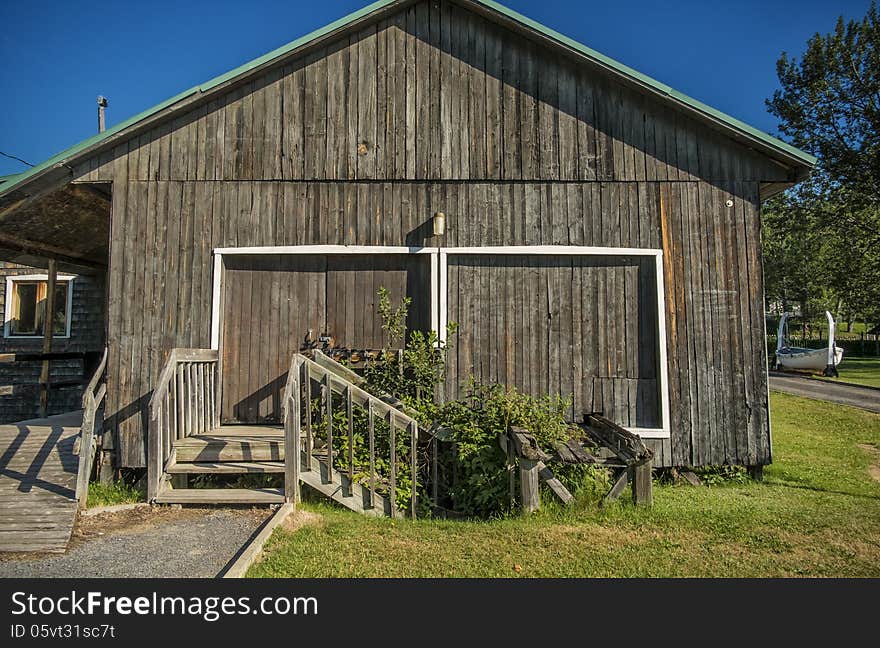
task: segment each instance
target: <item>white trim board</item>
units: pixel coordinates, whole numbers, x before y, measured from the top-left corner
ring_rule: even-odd
[[[477,255],[488,256],[492,255],[549,256],[654,256],[655,265],[658,323],[658,377],[661,401],[661,428],[629,428],[643,438],[670,438],[671,431],[665,305],[665,289],[663,271],[663,253],[662,249],[581,246],[491,246],[489,247],[454,247],[440,248],[439,261],[439,271],[441,284],[439,305],[440,317],[437,329],[441,343],[446,343],[446,330],[448,323],[448,304],[447,300],[448,255]]]
[[[12,287],[15,282],[22,281],[48,281],[48,274],[31,274],[27,275],[10,275],[6,277],[5,290],[5,302],[3,331],[4,337],[12,340],[43,339],[44,335],[13,335],[10,331],[10,325],[13,315],[13,308]],[[62,274],[56,274],[56,282],[68,282],[66,301],[66,325],[64,334],[53,334],[52,339],[66,339],[70,337],[71,333],[73,286],[76,275]]]
[[[356,246],[334,245],[303,245],[301,246],[271,246],[220,248],[214,249],[211,326],[211,349],[219,351],[221,331],[221,306],[222,284],[224,268],[223,261],[224,256],[238,255],[242,256],[251,255],[255,256],[266,255],[323,255],[404,254],[431,255],[430,282],[432,287],[437,285],[436,275],[437,269],[436,257],[438,248],[394,246]],[[430,319],[434,326],[439,320],[439,314],[436,310],[437,301],[432,293]]]
[[[448,319],[448,255],[510,255],[531,256],[540,255],[563,256],[655,256],[655,266],[658,314],[658,368],[661,403],[661,428],[630,428],[643,438],[669,438],[671,430],[665,307],[665,290],[663,270],[663,251],[659,249],[560,245],[526,246],[436,247],[314,245],[297,246],[274,246],[219,248],[214,249],[211,326],[211,348],[219,351],[221,331],[221,302],[224,255],[289,255],[406,254],[431,255],[430,263],[431,321],[441,342],[445,342]]]
[[[304,245],[300,246],[270,246],[250,247],[218,248],[214,249],[214,255],[291,255],[314,254],[334,255],[351,254],[436,254],[437,248],[422,247],[388,246]]]
[[[476,247],[444,247],[439,249],[442,253],[462,255],[515,255],[530,256],[541,255],[564,256],[662,256],[662,250],[650,248],[634,248],[583,246],[546,245],[542,246],[498,246]]]

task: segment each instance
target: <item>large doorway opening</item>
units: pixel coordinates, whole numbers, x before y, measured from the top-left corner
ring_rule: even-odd
[[[220,340],[222,385],[221,423],[275,424],[281,422],[281,398],[292,354],[312,348],[374,350],[391,347],[376,306],[379,287],[387,289],[394,305],[408,297],[412,300],[407,326],[410,330],[426,330],[430,327],[428,298],[430,269],[427,257],[414,254],[223,254]]]

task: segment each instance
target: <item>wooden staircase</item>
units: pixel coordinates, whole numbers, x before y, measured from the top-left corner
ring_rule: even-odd
[[[418,426],[411,416],[364,391],[340,365],[318,363],[299,354],[293,356],[284,395],[285,425],[218,425],[217,351],[176,348],[171,354],[150,403],[148,500],[158,504],[277,504],[298,499],[301,484],[354,511],[365,515],[401,517],[402,513],[396,505],[396,484],[400,463],[408,458],[410,474],[418,474],[415,463]],[[195,475],[244,475],[249,474],[283,474],[285,488],[188,488],[185,483]],[[350,448],[355,431],[354,410],[363,409],[370,441],[369,478],[363,479],[364,466],[357,466],[350,452],[347,458],[326,450],[334,446],[333,435],[347,434]],[[381,457],[390,467],[390,475],[378,475],[375,442],[377,421],[382,421],[391,438],[398,442],[400,434],[409,434],[409,457],[396,456],[398,443],[388,443],[391,456]],[[334,408],[345,408],[348,429],[334,430]],[[413,516],[417,510],[414,491],[408,512]],[[316,429],[321,428],[324,438],[317,439]]]

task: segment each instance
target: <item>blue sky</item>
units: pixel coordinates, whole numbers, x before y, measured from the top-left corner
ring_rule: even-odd
[[[280,1],[276,0],[144,2],[45,0],[41,2],[6,2],[0,39],[0,97],[0,150],[35,164],[96,132],[96,96],[102,94],[109,98],[108,126],[150,107],[187,88],[222,73],[364,6],[368,0]],[[856,19],[864,15],[871,0],[747,0],[722,2],[701,0],[588,2],[571,0],[506,0],[506,5],[601,52],[767,132],[776,133],[776,120],[766,112],[764,101],[777,87],[775,63],[782,50],[799,55],[811,34],[831,31],[838,15]],[[0,156],[0,175],[22,171],[28,167]]]

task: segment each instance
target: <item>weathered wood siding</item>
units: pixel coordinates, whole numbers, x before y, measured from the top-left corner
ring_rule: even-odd
[[[787,180],[785,169],[743,146],[580,63],[538,45],[447,0],[418,3],[343,40],[290,61],[263,76],[110,150],[76,169],[83,179],[180,180],[398,180],[480,179],[589,181],[596,180],[670,181],[704,179]]]
[[[108,410],[119,430],[121,465],[143,465],[145,405],[168,349],[177,346],[209,346],[212,248],[230,246],[323,244],[438,245],[429,224],[438,209],[448,214],[447,246],[565,244],[663,248],[667,298],[666,314],[673,431],[670,441],[656,444],[659,465],[769,462],[769,427],[763,346],[762,275],[759,239],[759,181],[787,180],[786,169],[657,101],[449,2],[421,2],[333,44],[299,57],[119,146],[79,167],[81,181],[113,180],[113,226],[110,255],[110,380]]]
[[[372,256],[350,255],[273,255],[265,256],[231,255],[224,258],[225,272],[223,299],[222,356],[223,387],[221,415],[222,422],[255,423],[281,421],[281,397],[286,381],[291,355],[325,335],[332,337],[334,346],[356,349],[381,349],[390,344],[377,311],[377,291],[381,286],[387,289],[393,304],[398,305],[406,295],[413,299],[408,324],[409,329],[425,330],[429,324],[426,294],[428,271],[426,258],[403,255]]]
[[[452,397],[464,396],[462,386],[470,375],[486,383],[503,383],[532,394],[559,394],[572,397],[569,418],[580,419],[584,412],[600,411],[625,426],[662,428],[658,407],[657,356],[656,278],[653,257],[580,257],[451,255],[449,263],[448,318],[459,325],[460,331],[452,341],[447,381]]]

